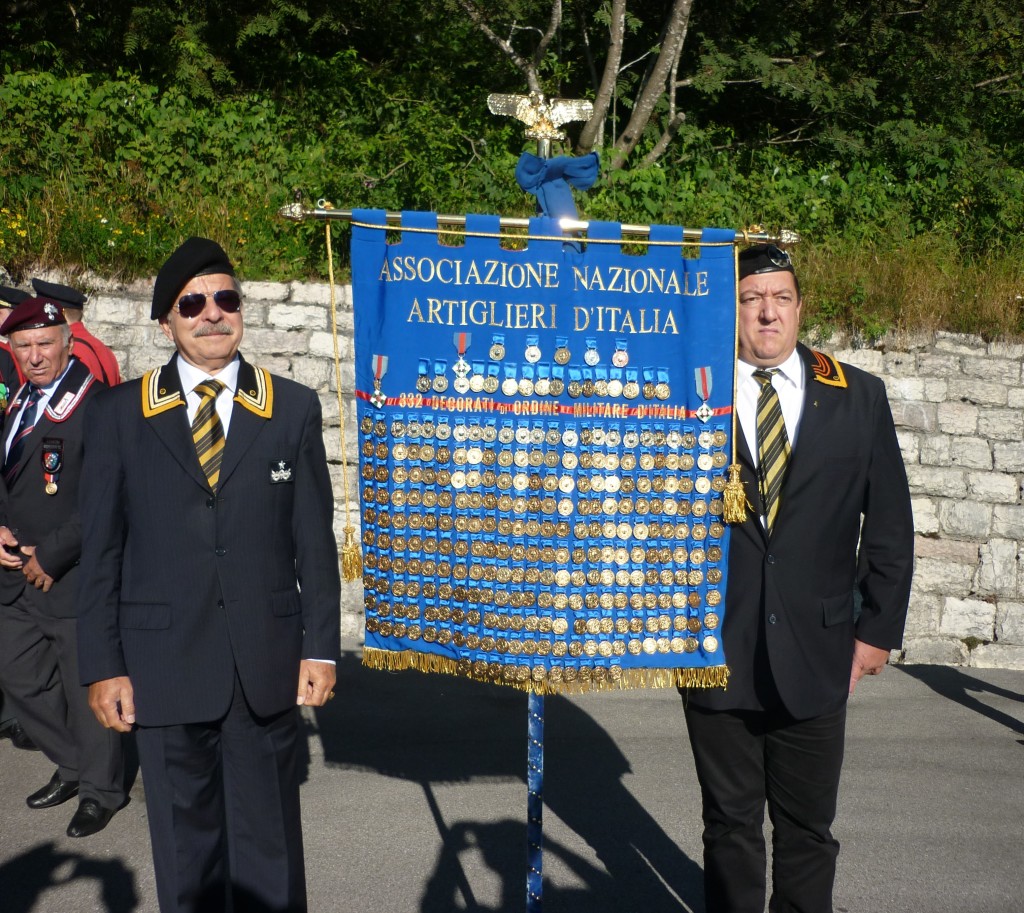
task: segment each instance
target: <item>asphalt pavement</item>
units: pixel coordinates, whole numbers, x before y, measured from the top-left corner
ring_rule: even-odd
[[[510,689],[414,672],[388,673],[363,669],[356,654],[347,654],[339,668],[338,698],[321,711],[306,711],[308,759],[303,801],[309,908],[316,913],[440,913],[526,910],[526,696]],[[835,895],[835,913],[1024,913],[1024,672],[924,666],[894,667],[860,684],[849,708],[847,751],[835,834],[842,844]],[[641,690],[545,699],[544,912],[551,913],[705,913],[701,885],[700,805],[679,699],[673,691]],[[7,739],[0,743],[0,913],[157,913],[142,778],[136,777],[129,803],[102,833],[74,841],[63,833],[77,802],[44,811],[29,811],[23,799],[47,781],[54,768],[40,753],[16,750]]]

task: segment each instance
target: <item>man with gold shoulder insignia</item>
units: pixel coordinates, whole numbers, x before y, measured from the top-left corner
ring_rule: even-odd
[[[161,268],[154,286],[152,313],[177,351],[165,366],[107,391],[88,409],[87,424],[79,646],[82,682],[90,685],[90,705],[103,726],[136,733],[145,788],[159,903],[163,913],[234,909],[305,910],[306,900],[299,798],[299,705],[322,706],[333,694],[339,649],[340,595],[338,556],[333,533],[333,496],[322,436],[321,406],[313,390],[250,365],[238,354],[243,332],[242,296],[229,257],[215,241],[194,237],[184,242]]]
[[[26,798],[30,809],[52,808],[78,795],[79,805],[66,830],[69,837],[87,837],[103,829],[125,801],[121,735],[98,727],[88,704],[88,691],[78,682],[76,601],[82,542],[79,502],[83,462],[84,406],[102,386],[72,354],[72,337],[58,303],[43,297],[27,297],[11,310],[0,329],[8,339],[26,381],[11,398],[3,433],[3,462],[0,489],[0,682],[6,699],[31,741],[58,767],[47,784]]]
[[[843,757],[846,704],[861,676],[878,674],[902,639],[913,569],[913,525],[907,479],[883,382],[868,374],[797,343],[802,300],[790,256],[774,245],[758,244],[740,253],[737,386],[738,452],[748,509],[746,520],[732,526],[723,646],[731,673],[727,690],[687,690],[683,694],[688,731],[703,799],[705,894],[708,913],[764,913],[766,892],[765,849],[762,829],[766,802],[772,823],[773,893],[770,910],[831,913],[838,844],[831,833]]]

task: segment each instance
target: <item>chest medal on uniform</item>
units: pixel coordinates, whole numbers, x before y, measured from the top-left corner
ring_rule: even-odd
[[[58,492],[58,483],[63,464],[63,453],[64,443],[63,439],[47,438],[42,441],[41,459],[45,484],[45,493],[52,496]]]

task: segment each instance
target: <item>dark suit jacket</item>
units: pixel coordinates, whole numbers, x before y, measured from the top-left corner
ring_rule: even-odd
[[[340,590],[337,550],[332,527],[334,500],[325,456],[319,400],[312,390],[242,362],[217,493],[211,492],[194,450],[175,357],[164,367],[98,396],[88,409],[85,472],[88,483],[82,502],[84,541],[79,609],[80,666],[83,684],[127,674],[132,681],[139,724],[164,725],[216,720],[229,708],[236,670],[250,705],[258,715],[274,714],[295,705],[300,659],[338,659]]]
[[[913,569],[913,524],[907,480],[883,383],[877,378],[851,366],[837,364],[800,345],[807,381],[800,426],[781,496],[780,512],[769,540],[756,513],[759,498],[757,479],[742,431],[738,432],[738,449],[746,495],[752,506],[744,523],[731,527],[728,589],[722,641],[731,676],[725,691],[690,689],[687,699],[696,705],[717,709],[761,709],[781,703],[800,720],[838,710],[847,698],[855,638],[887,650],[901,645]]]
[[[83,460],[83,439],[85,404],[103,387],[80,362],[72,358],[69,368],[28,437],[20,470],[8,487],[0,479],[0,524],[19,531],[19,542],[36,546],[39,565],[56,581],[48,593],[39,592],[37,601],[43,610],[56,617],[74,617],[77,591],[77,573],[82,541],[79,511],[79,494]],[[58,490],[53,496],[45,493],[46,480],[42,460],[45,441],[59,441],[62,451],[62,465],[57,480]],[[11,604],[20,596],[27,584],[21,570],[0,570],[0,603]],[[16,421],[20,414],[23,387],[11,402],[10,419]]]

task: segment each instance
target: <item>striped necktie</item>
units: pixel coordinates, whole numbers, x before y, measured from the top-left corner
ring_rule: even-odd
[[[757,402],[756,422],[758,453],[758,469],[763,509],[767,532],[771,533],[779,511],[780,496],[790,452],[790,445],[778,394],[772,383],[773,376],[778,373],[778,369],[754,371],[753,376],[762,385]]]
[[[42,395],[41,389],[33,384],[29,384],[26,399],[20,415],[19,424],[10,446],[3,468],[3,475],[5,482],[10,483],[17,474],[24,456],[26,445],[25,440],[32,431],[36,422],[37,407]]]
[[[211,489],[216,491],[219,478],[225,443],[224,429],[216,409],[216,398],[224,388],[224,384],[215,380],[205,380],[196,385],[193,392],[201,397],[201,401],[191,425],[192,435],[200,465],[209,482]]]

